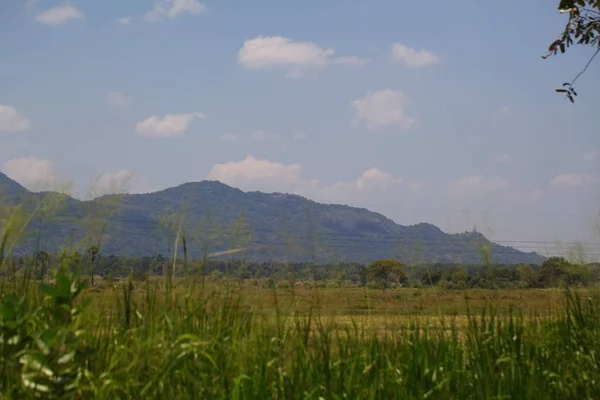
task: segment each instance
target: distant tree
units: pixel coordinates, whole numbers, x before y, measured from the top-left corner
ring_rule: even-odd
[[[361,266],[358,273],[359,275],[359,282],[360,286],[366,286],[368,281],[368,271],[367,267],[363,266]]]
[[[442,279],[443,275],[442,271],[437,270],[435,271],[430,271],[428,270],[422,274],[421,280],[421,284],[428,286],[433,286],[437,285],[440,281]]]
[[[589,266],[577,264],[569,263],[561,268],[559,281],[563,284],[570,285],[585,285],[589,284],[591,280],[592,274],[591,268]]]
[[[405,264],[395,259],[383,259],[372,262],[368,267],[368,279],[370,282],[374,282],[385,291],[390,286],[392,282],[400,283],[406,281]]]
[[[530,265],[524,264],[520,264],[516,266],[516,271],[519,281],[523,282],[528,287],[534,286],[537,280],[537,275],[534,269]]]
[[[470,279],[470,275],[465,269],[460,267],[456,267],[448,272],[448,280],[454,285],[458,288],[466,288],[468,285]]]
[[[563,83],[563,87],[554,91],[564,94],[572,103],[577,94],[573,86],[577,80],[588,68],[600,51],[600,0],[560,0],[558,8],[561,13],[569,13],[569,19],[563,31],[558,38],[550,44],[547,54],[541,58],[547,59],[550,55],[556,55],[558,51],[565,53],[566,49],[572,45],[590,46],[595,49],[593,54],[585,66],[571,81]]]
[[[35,256],[37,266],[39,270],[39,280],[42,282],[45,276],[46,268],[48,266],[50,259],[49,254],[45,251],[41,250],[36,253],[36,258]]]
[[[587,265],[588,270],[589,268],[590,274],[590,280],[593,282],[600,282],[600,263],[592,263]]]
[[[558,257],[554,256],[547,259],[542,263],[540,271],[540,282],[545,286],[554,286],[558,283],[561,276],[565,268],[571,264],[563,257]]]
[[[93,245],[88,248],[87,253],[87,259],[89,264],[89,268],[91,279],[91,286],[95,285],[94,284],[94,269],[97,258],[99,254],[100,250],[98,246]]]

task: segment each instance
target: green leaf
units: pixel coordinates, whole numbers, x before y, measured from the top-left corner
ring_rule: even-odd
[[[555,89],[556,92],[561,93],[565,93],[568,91],[564,89]]]
[[[59,358],[57,361],[58,364],[65,364],[69,362],[74,358],[75,354],[75,352],[73,351],[71,352],[66,354]]]

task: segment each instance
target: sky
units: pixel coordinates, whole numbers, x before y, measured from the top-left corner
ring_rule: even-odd
[[[570,48],[566,54],[542,59],[550,43],[558,37],[568,17],[558,12],[556,4],[544,0],[489,2],[471,0],[416,2],[392,0],[351,1],[341,0],[292,2],[272,0],[235,1],[165,0],[0,0],[0,169],[25,187],[68,189],[77,198],[119,190],[142,194],[192,181],[217,180],[243,190],[296,193],[319,202],[358,206],[382,213],[403,226],[427,221],[450,233],[478,230],[490,239],[528,251],[564,255],[580,245],[593,260],[600,256],[600,59],[593,63],[576,85],[579,95],[574,105],[553,90],[574,77],[593,54],[590,48]]]

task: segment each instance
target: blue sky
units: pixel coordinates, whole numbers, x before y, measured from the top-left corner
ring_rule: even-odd
[[[239,1],[155,0],[64,0],[7,1],[0,3],[0,162],[2,171],[28,187],[59,186],[70,181],[77,196],[93,183],[97,194],[126,181],[130,192],[145,192],[203,179],[216,179],[245,190],[294,192],[318,201],[362,206],[382,213],[403,225],[430,221],[449,233],[470,230],[475,226],[488,237],[525,249],[560,254],[567,250],[555,242],[591,242],[588,253],[600,255],[600,97],[600,65],[597,61],[579,81],[577,102],[573,105],[552,90],[578,73],[591,55],[591,49],[572,48],[568,54],[544,60],[540,58],[568,18],[558,13],[555,4],[544,1],[458,2],[350,1],[346,0],[287,2],[271,0]]]

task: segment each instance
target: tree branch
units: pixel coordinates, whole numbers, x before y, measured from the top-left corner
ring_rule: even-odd
[[[584,72],[585,74],[585,72],[591,64],[594,59],[600,52],[600,46],[599,46],[595,53],[592,56],[588,61],[586,65],[582,71],[578,73],[576,77],[571,81],[570,85],[571,87]]]

